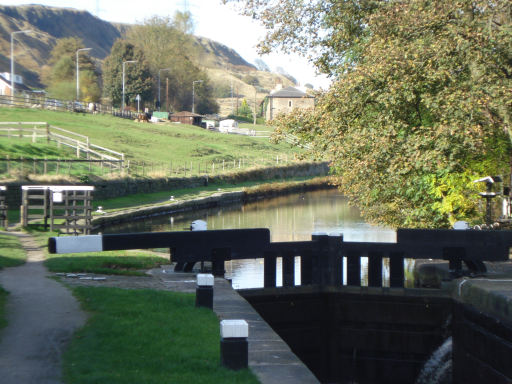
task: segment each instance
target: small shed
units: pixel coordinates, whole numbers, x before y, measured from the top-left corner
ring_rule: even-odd
[[[183,111],[181,112],[173,113],[170,117],[170,121],[172,122],[201,126],[201,124],[203,116],[198,114],[196,114],[191,112]]]

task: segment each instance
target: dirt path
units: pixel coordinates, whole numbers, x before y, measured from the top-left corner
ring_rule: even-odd
[[[55,384],[60,383],[61,370],[60,359],[62,349],[69,340],[73,332],[85,323],[86,315],[80,308],[78,303],[69,290],[57,282],[46,277],[48,273],[43,265],[44,255],[42,250],[38,247],[34,238],[24,234],[16,233],[27,253],[27,263],[19,267],[7,268],[0,271],[0,285],[9,292],[8,300],[6,308],[8,325],[0,334],[0,383],[5,384]]]

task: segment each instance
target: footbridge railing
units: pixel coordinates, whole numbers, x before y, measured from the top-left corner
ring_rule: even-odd
[[[364,256],[368,261],[368,286],[380,288],[383,284],[383,259],[389,259],[389,287],[404,287],[404,259],[427,259],[448,260],[451,272],[457,275],[463,274],[463,262],[470,273],[486,273],[484,261],[509,261],[509,250],[512,243],[512,231],[440,230],[398,229],[396,243],[346,242],[341,234],[314,233],[310,241],[286,242],[270,242],[270,230],[264,228],[246,229],[143,233],[90,235],[86,236],[53,237],[48,240],[49,253],[68,253],[157,248],[170,248],[171,261],[176,261],[175,271],[190,271],[195,262],[211,261],[213,273],[218,276],[224,275],[224,262],[230,260],[264,258],[264,287],[276,287],[277,259],[281,259],[282,286],[295,286],[295,273],[300,273],[302,286],[313,284],[339,286],[361,286],[361,260]]]

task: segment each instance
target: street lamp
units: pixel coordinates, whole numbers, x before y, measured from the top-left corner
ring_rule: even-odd
[[[14,85],[14,53],[13,49],[14,43],[14,35],[16,34],[20,34],[25,33],[23,34],[34,32],[31,30],[21,30],[23,31],[19,31],[11,32],[10,37],[11,35],[11,95],[14,101],[15,90]]]
[[[160,75],[161,71],[171,70],[171,68],[166,68],[162,69],[159,69],[158,74],[158,108],[160,112],[161,100],[161,94],[160,79]]]
[[[192,104],[192,113],[195,113],[195,83],[201,83],[204,81],[202,80],[195,80],[197,81],[193,81],[193,92],[192,97],[193,95]]]
[[[124,61],[122,64],[122,111],[124,111],[125,103],[125,64],[128,63],[135,63],[138,61],[136,60],[130,60],[128,61]]]
[[[81,100],[79,98],[79,52],[82,51],[88,51],[92,49],[93,48],[81,48],[76,51],[76,97],[77,101]]]

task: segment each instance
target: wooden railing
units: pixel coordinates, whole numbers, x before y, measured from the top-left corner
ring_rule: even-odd
[[[30,138],[34,143],[39,139],[56,142],[58,147],[65,146],[72,148],[76,153],[77,158],[85,158],[88,160],[99,160],[103,162],[112,161],[114,168],[121,168],[125,158],[124,154],[95,144],[91,143],[89,137],[58,127],[49,124],[45,122],[0,122],[0,136],[11,138]]]
[[[449,260],[450,269],[455,276],[462,274],[462,262],[467,265],[471,273],[485,273],[484,261],[506,261],[509,257],[509,248],[512,244],[512,231],[442,230],[421,230],[401,229],[397,230],[397,243],[380,243],[344,242],[342,235],[312,234],[312,241],[288,242],[270,242],[270,233],[268,229],[240,229],[204,231],[147,233],[102,235],[94,238],[85,237],[70,239],[65,237],[51,238],[49,242],[50,253],[80,252],[80,249],[99,251],[153,248],[170,248],[172,261],[176,262],[176,271],[190,271],[195,262],[211,261],[214,275],[224,275],[224,262],[230,260],[264,258],[264,288],[276,287],[277,259],[282,258],[282,280],[285,287],[295,286],[295,273],[298,259],[302,285],[342,286],[361,286],[361,257],[368,257],[368,286],[373,287],[383,287],[383,259],[390,259],[389,286],[393,288],[404,287],[404,259],[428,259]],[[346,281],[344,282],[344,265],[346,263]],[[94,250],[90,244],[95,244]]]
[[[0,106],[5,107],[30,108],[44,109],[65,112],[86,113],[95,114],[99,113],[104,114],[110,114],[117,117],[133,119],[137,116],[137,113],[126,110],[127,111],[122,111],[109,105],[94,103],[94,106],[91,108],[88,103],[74,101],[49,98],[43,95],[34,95],[16,96],[0,95]]]
[[[6,198],[5,194],[7,189],[5,186],[0,186],[0,227],[7,227],[8,223],[7,212]]]

